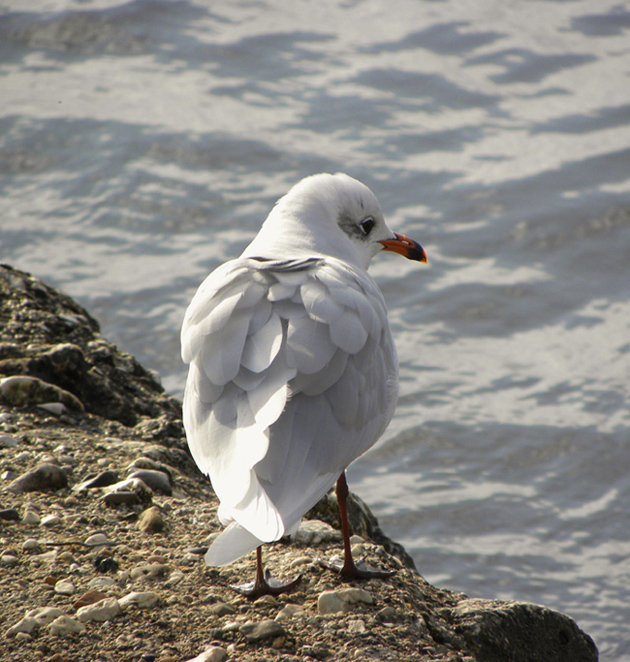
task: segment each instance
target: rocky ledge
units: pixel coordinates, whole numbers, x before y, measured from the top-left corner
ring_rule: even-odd
[[[228,660],[293,662],[319,660],[364,660],[478,662],[592,662],[599,658],[593,641],[567,616],[538,605],[494,600],[479,600],[431,586],[417,573],[404,549],[384,536],[364,503],[353,500],[354,553],[371,564],[396,571],[392,579],[345,583],[318,564],[318,559],[338,556],[342,550],[332,495],[309,513],[295,539],[268,546],[265,561],[274,575],[284,578],[302,574],[300,586],[288,595],[249,602],[229,587],[252,577],[254,563],[250,557],[221,569],[205,567],[202,556],[218,530],[216,497],[187,454],[178,401],[165,394],[156,377],[100,335],[97,322],[74,301],[35,278],[6,266],[0,266],[0,589],[0,656],[1,660],[180,661],[210,662]]]

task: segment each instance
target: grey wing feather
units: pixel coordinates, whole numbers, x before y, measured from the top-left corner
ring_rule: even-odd
[[[188,309],[182,331],[182,356],[191,364],[184,401],[184,419],[191,451],[201,470],[208,474],[221,501],[220,516],[230,526],[222,533],[208,559],[226,564],[264,541],[274,540],[296,528],[302,516],[332,485],[349,463],[368,449],[378,438],[392,417],[397,391],[397,361],[380,292],[366,272],[356,272],[336,260],[311,259],[276,262],[260,258],[237,260],[220,268],[206,279]]]

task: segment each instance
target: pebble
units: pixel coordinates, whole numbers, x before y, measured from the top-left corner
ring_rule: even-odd
[[[45,403],[37,404],[37,407],[47,411],[58,417],[63,415],[67,411],[66,407],[63,403],[59,402],[51,402],[49,403]]]
[[[15,448],[18,444],[18,439],[11,435],[0,435],[0,448]]]
[[[255,600],[254,604],[260,606],[274,606],[278,605],[278,600],[272,595],[264,595],[259,598]]]
[[[373,604],[373,597],[369,592],[363,589],[355,588],[346,588],[342,589],[322,592],[318,597],[318,611],[322,614],[328,614],[340,612],[345,613],[352,611],[352,605],[359,603],[368,604]]]
[[[56,559],[57,555],[57,550],[52,550],[40,554],[34,555],[30,558],[37,564],[46,563],[54,563]]]
[[[40,516],[36,512],[32,510],[27,510],[24,515],[22,519],[22,524],[29,526],[37,526],[40,524],[41,520]]]
[[[86,629],[82,623],[71,617],[66,615],[61,615],[51,622],[48,627],[51,634],[57,636],[65,636],[84,633]]]
[[[101,533],[97,533],[90,536],[84,541],[85,545],[93,547],[103,546],[111,544],[110,542],[105,534]]]
[[[114,492],[107,494],[102,497],[102,500],[105,504],[115,506],[122,505],[133,506],[142,503],[141,498],[135,492],[127,491],[121,491],[119,492]]]
[[[183,580],[185,576],[181,571],[174,571],[169,578],[165,583],[166,585],[170,587],[174,586]]]
[[[4,565],[10,567],[14,566],[18,564],[19,560],[16,556],[11,554],[5,553],[0,557],[0,562]]]
[[[147,592],[132,592],[123,597],[118,600],[119,605],[123,611],[132,605],[142,609],[153,607],[159,600],[158,594],[154,592],[149,591]]]
[[[122,611],[117,598],[106,598],[98,602],[80,608],[77,612],[77,616],[80,622],[97,621],[101,622],[110,620],[121,613]]]
[[[75,587],[73,583],[69,580],[60,580],[55,584],[54,589],[55,593],[62,595],[70,596],[75,593]]]
[[[352,620],[348,622],[348,632],[355,634],[362,634],[366,632],[366,627],[364,621],[359,619],[360,620]]]
[[[32,551],[38,549],[39,549],[40,546],[38,541],[37,540],[32,538],[29,538],[23,542],[22,546],[22,550],[25,551]]]
[[[51,514],[42,518],[40,524],[45,527],[53,527],[59,525],[61,522],[61,518],[57,515]]]
[[[190,662],[223,662],[228,656],[228,652],[221,647],[217,646],[210,646],[196,657],[187,661]]]
[[[227,615],[236,613],[236,609],[230,604],[222,602],[217,603],[212,605],[209,609],[210,613],[219,617]]]
[[[102,472],[96,476],[88,479],[77,485],[73,488],[76,492],[85,490],[109,486],[118,482],[119,478],[115,471],[108,470]]]
[[[103,576],[101,577],[96,577],[89,581],[88,586],[91,590],[107,589],[117,585],[114,579],[110,577]]]
[[[310,546],[331,542],[335,542],[341,540],[341,533],[326,523],[318,520],[307,520],[302,523],[297,531],[292,538],[298,543]]]
[[[129,479],[139,479],[155,492],[159,492],[168,496],[172,496],[172,488],[170,476],[164,472],[150,469],[137,469],[130,474]]]
[[[31,610],[26,613],[26,618],[34,618],[39,626],[43,626],[47,625],[63,614],[61,609],[53,607],[45,607],[42,608]]]
[[[303,609],[301,606],[293,604],[288,604],[280,610],[274,619],[278,621],[288,620],[294,617],[295,615],[303,613]]]
[[[400,615],[395,608],[387,606],[380,610],[376,615],[379,620],[383,622],[390,623],[394,623],[400,621],[401,619]]]
[[[138,478],[129,478],[108,486],[103,490],[106,496],[112,494],[120,492],[126,493],[131,492],[136,494],[140,502],[148,504],[152,501],[153,491],[143,481]]]
[[[166,525],[158,507],[154,506],[143,511],[139,516],[138,523],[139,528],[145,533],[155,533],[162,532]]]
[[[16,494],[34,491],[53,491],[65,488],[69,485],[66,473],[59,466],[49,463],[42,463],[35,469],[24,474],[13,480],[6,489]]]
[[[0,379],[0,399],[14,406],[37,405],[44,403],[64,403],[77,410],[84,411],[84,406],[73,394],[38,378],[21,375],[16,375]]]
[[[94,567],[97,572],[102,573],[113,572],[117,572],[119,568],[119,563],[114,559],[108,556],[104,557],[98,556],[94,561]]]
[[[299,556],[291,561],[289,564],[289,568],[293,569],[309,564],[313,562],[312,558],[308,556]]]
[[[268,619],[255,623],[250,621],[240,626],[239,630],[245,637],[248,641],[253,642],[273,637],[284,636],[285,634],[284,628],[275,620]]]
[[[25,633],[29,634],[38,626],[38,622],[34,618],[30,617],[25,617],[11,627],[6,631],[6,637],[10,637],[14,636],[18,633]]]
[[[57,562],[69,564],[75,563],[78,561],[71,552],[67,551],[62,551],[57,556]]]
[[[148,579],[152,580],[165,578],[170,572],[170,568],[168,565],[157,563],[152,563],[150,564],[144,564],[136,567],[131,570],[130,575],[132,579]]]
[[[235,632],[233,631],[239,630],[240,626],[241,625],[237,622],[235,621],[231,621],[227,623],[221,628],[223,633]]]
[[[101,591],[95,590],[94,589],[88,591],[81,596],[73,605],[73,609],[76,611],[80,608],[88,605],[93,604],[107,598],[107,594],[106,594]]]

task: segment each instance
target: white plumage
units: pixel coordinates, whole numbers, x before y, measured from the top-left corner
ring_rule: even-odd
[[[263,544],[295,532],[304,513],[326,494],[349,463],[370,448],[384,431],[393,414],[398,390],[398,364],[382,295],[366,270],[371,258],[383,248],[400,252],[400,237],[387,228],[377,200],[367,187],[344,174],[322,174],[304,179],[276,204],[257,236],[240,257],[214,270],[200,286],[186,313],[182,331],[182,358],[190,366],[184,399],[184,422],[191,452],[201,471],[209,476],[220,503],[219,520],[227,527],[211,545],[205,559],[209,565],[225,565]]]

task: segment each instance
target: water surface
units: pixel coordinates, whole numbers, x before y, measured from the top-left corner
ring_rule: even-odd
[[[461,1],[231,2],[0,0],[0,255],[2,260],[43,278],[74,296],[101,321],[105,335],[160,373],[167,390],[180,395],[186,373],[179,359],[178,330],[186,304],[207,272],[244,249],[275,200],[303,176],[321,171],[345,171],[367,183],[379,197],[390,226],[421,241],[430,257],[428,270],[390,256],[377,257],[371,270],[386,295],[401,361],[401,397],[396,417],[380,443],[350,469],[351,486],[373,506],[387,532],[405,544],[427,580],[478,597],[498,597],[542,603],[569,614],[594,637],[604,659],[629,659],[630,579],[630,272],[630,11],[621,3],[604,0],[469,3]]]

